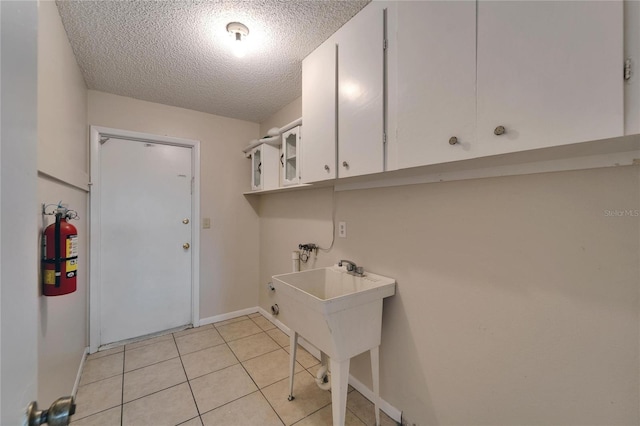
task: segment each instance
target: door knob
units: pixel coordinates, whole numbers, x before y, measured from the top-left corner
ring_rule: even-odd
[[[494,134],[499,136],[500,135],[504,134],[506,131],[505,127],[503,126],[497,126],[494,131]]]
[[[190,244],[188,243],[184,243],[183,245],[183,249],[185,249],[185,250],[190,248]]]
[[[449,139],[449,144],[452,145],[458,144],[458,140],[457,137],[454,136]]]
[[[75,413],[76,407],[74,399],[72,396],[69,396],[60,398],[53,402],[48,410],[38,410],[37,402],[35,401],[30,403],[27,409],[27,426],[38,426],[46,423],[51,426],[64,426],[69,425],[71,416]]]
[[[184,224],[188,224],[189,223],[189,219],[188,218],[184,218],[186,219],[183,219],[182,223]]]

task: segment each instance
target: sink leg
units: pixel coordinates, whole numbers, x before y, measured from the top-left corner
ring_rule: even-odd
[[[375,412],[376,425],[379,426],[381,425],[380,421],[379,398],[380,398],[379,393],[379,345],[370,350],[371,363],[374,398]]]
[[[331,381],[332,407],[333,422],[333,426],[344,426],[346,414],[347,396],[349,372],[350,359],[338,361],[333,358],[330,359],[331,372],[332,376]]]
[[[298,333],[292,330],[291,329],[290,340],[290,369],[289,386],[290,390],[288,400],[291,401],[295,399],[293,395],[293,387],[295,371],[296,358],[298,337]]]

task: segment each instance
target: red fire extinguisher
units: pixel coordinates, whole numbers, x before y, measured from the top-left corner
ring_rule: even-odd
[[[76,213],[63,207],[59,206],[55,213],[55,222],[44,229],[42,243],[43,247],[42,272],[42,291],[44,296],[56,296],[76,292],[77,282],[78,237],[76,228],[68,222],[69,219],[78,217]]]

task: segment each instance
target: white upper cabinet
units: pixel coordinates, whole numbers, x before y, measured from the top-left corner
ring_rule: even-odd
[[[624,22],[623,1],[458,1],[371,2],[303,61],[303,114],[305,125],[305,143],[303,152],[302,181],[306,183],[381,172],[623,136],[625,123],[623,66]],[[638,32],[627,26],[627,50],[637,52],[639,44],[632,36]],[[637,103],[633,78],[627,84],[627,104]],[[636,128],[634,117],[627,117],[627,132]],[[637,12],[628,4],[627,19],[632,21]],[[382,47],[387,36],[387,50]]]
[[[302,110],[305,129],[305,148],[302,152],[302,182],[307,183],[333,179],[337,177],[336,170],[336,124],[336,76],[336,43],[332,36],[303,60],[302,65]]]
[[[307,183],[380,172],[384,169],[384,29],[384,7],[382,2],[372,2],[312,53],[303,60],[302,108],[305,127],[305,145],[302,154],[302,182]]]
[[[372,2],[336,33],[338,48],[338,177],[358,176],[383,171],[384,161],[384,10],[378,5]]]
[[[623,135],[623,6],[621,1],[487,1],[479,0],[477,10],[477,153],[481,156],[615,137]]]
[[[301,126],[297,126],[281,134],[282,140],[280,160],[281,167],[280,180],[280,186],[286,186],[295,185],[300,183],[300,157],[301,147],[300,143],[301,139]]]
[[[251,187],[252,191],[269,190],[278,188],[279,180],[278,158],[280,149],[265,143],[263,143],[254,148],[251,152],[252,167],[251,180]]]
[[[476,39],[476,3],[469,1],[429,1],[421,2],[412,1],[397,3],[397,138],[400,142],[397,147],[397,168],[405,168],[470,158],[476,155],[475,133],[476,103],[475,93]]]

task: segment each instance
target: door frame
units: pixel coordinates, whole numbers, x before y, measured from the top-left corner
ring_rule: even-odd
[[[90,160],[89,227],[90,231],[89,240],[89,349],[91,354],[97,351],[100,343],[100,293],[99,289],[100,281],[99,267],[100,263],[99,248],[101,243],[100,228],[100,193],[101,189],[100,174],[100,140],[105,137],[184,147],[191,148],[193,181],[192,192],[192,240],[192,281],[191,285],[192,297],[191,306],[193,327],[199,326],[199,294],[200,284],[199,269],[200,247],[200,141],[124,130],[99,126],[90,126]]]

